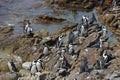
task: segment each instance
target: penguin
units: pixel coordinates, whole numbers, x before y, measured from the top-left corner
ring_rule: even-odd
[[[101,56],[98,61],[98,65],[100,69],[104,69],[105,67],[105,61],[103,56]]]
[[[77,30],[79,33],[77,34],[80,34],[81,30],[81,26],[79,22],[77,26]]]
[[[43,52],[44,56],[47,56],[49,53],[49,48],[47,44],[44,44]]]
[[[104,5],[105,1],[106,0],[100,0],[99,5],[101,7]]]
[[[107,29],[105,28],[102,29],[103,33],[102,36],[105,37],[107,33]]]
[[[30,26],[30,22],[28,21],[24,27],[24,33],[28,35],[29,36],[33,37],[34,33],[33,34],[33,30]]]
[[[75,40],[79,35],[79,30],[78,32],[77,30],[73,32]]]
[[[83,24],[81,27],[81,35],[82,37],[85,30],[85,28]]]
[[[61,53],[61,48],[58,48],[56,52],[57,55],[61,57],[62,51]]]
[[[99,47],[102,48],[103,47],[103,43],[101,37],[99,40]]]
[[[72,79],[75,80],[77,80],[77,78]]]
[[[80,73],[84,72],[88,72],[88,62],[86,57],[85,56],[81,63],[80,68]]]
[[[41,71],[43,67],[42,66],[42,60],[40,59],[38,59],[36,63],[37,68],[38,72],[42,72]]]
[[[58,42],[57,40],[56,48],[60,48],[62,46],[63,42],[63,35],[62,35],[58,37]]]
[[[82,17],[82,24],[88,27],[89,23],[89,21],[88,17],[85,16],[87,15],[83,16]]]
[[[97,24],[97,20],[94,13],[92,13],[92,17],[90,21],[90,24],[93,24],[95,21]]]
[[[116,7],[117,5],[118,0],[113,0],[113,7]]]
[[[71,44],[69,44],[68,49],[68,53],[71,55],[73,55],[75,50],[73,49],[73,45]]]
[[[30,70],[31,75],[34,75],[35,77],[35,73],[39,71],[37,69],[36,62],[34,61],[31,63]]]
[[[105,61],[106,62],[108,58],[108,55],[106,54],[106,50],[104,50],[103,55],[102,55]]]
[[[71,43],[72,45],[75,39],[75,37],[73,31],[70,31],[68,38],[68,44],[70,44]]]
[[[7,65],[8,63],[8,67],[10,71],[11,72],[18,72],[18,70],[14,63],[12,59],[9,61],[8,61]]]
[[[114,58],[112,56],[111,54],[108,55],[106,50],[104,50],[103,55],[102,55],[104,59],[105,62],[107,63]]]
[[[61,64],[60,68],[62,68],[67,69],[71,67],[66,58],[62,55],[60,59],[61,60]]]

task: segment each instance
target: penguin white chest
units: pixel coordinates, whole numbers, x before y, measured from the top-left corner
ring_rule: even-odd
[[[49,51],[47,47],[44,47],[43,54],[48,54]]]
[[[32,65],[31,69],[31,73],[33,73],[33,74],[37,72],[37,68],[35,64],[33,65]]]
[[[36,64],[38,71],[41,71],[42,67],[42,64],[39,62],[36,63]]]
[[[8,66],[10,71],[13,72],[11,63],[9,62],[8,61]]]

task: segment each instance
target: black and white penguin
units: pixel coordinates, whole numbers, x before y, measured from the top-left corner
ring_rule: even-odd
[[[70,44],[71,43],[72,45],[75,39],[75,37],[73,31],[70,31],[68,38],[68,44]]]
[[[83,36],[85,30],[85,26],[83,24],[81,27],[81,36]]]
[[[79,31],[75,30],[77,31],[73,31],[74,37],[75,39],[78,38],[79,34]]]
[[[73,46],[74,45],[70,44],[68,46],[68,54],[73,55],[75,50],[74,51]]]
[[[60,48],[62,46],[63,42],[63,35],[62,35],[58,37],[58,40],[56,44],[56,48]]]
[[[105,61],[106,62],[107,62],[108,56],[106,52],[106,50],[104,50],[103,55],[102,55]]]
[[[85,56],[81,63],[80,68],[80,73],[84,72],[88,72],[88,62],[86,57]]]
[[[71,67],[66,58],[62,55],[60,58],[61,62],[61,68],[67,69]]]
[[[61,57],[62,51],[61,53],[61,48],[57,48],[56,54]]]
[[[43,67],[42,66],[42,60],[40,59],[38,59],[36,63],[37,68],[38,72],[42,72],[41,71]]]
[[[44,56],[47,56],[49,54],[49,50],[50,50],[48,45],[46,44],[44,44],[43,52]]]
[[[30,23],[27,23],[25,26],[24,30],[26,34],[30,34],[34,31],[33,30],[30,26]]]
[[[106,62],[105,61],[103,56],[101,56],[98,61],[98,65],[100,69],[104,69],[105,67]]]
[[[8,63],[8,69],[9,67],[10,72],[18,72],[18,70],[15,65],[12,59],[9,61],[8,61],[7,65]]]
[[[87,17],[85,16],[87,15],[83,16],[82,17],[82,23],[83,25],[88,27],[89,25],[89,18]]]
[[[30,70],[31,75],[34,75],[35,77],[35,73],[39,71],[37,69],[36,62],[34,61],[31,63]]]
[[[110,54],[107,54],[107,52],[108,51],[104,50],[103,55],[102,55],[104,59],[105,62],[107,63],[111,60],[115,58]]]
[[[103,30],[103,32],[102,36],[105,37],[107,33],[107,29],[103,27],[102,32]]]
[[[102,48],[103,46],[103,42],[101,38],[99,40],[99,47]]]

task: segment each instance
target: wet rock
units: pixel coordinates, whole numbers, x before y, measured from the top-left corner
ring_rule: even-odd
[[[13,27],[14,26],[7,26],[9,27],[5,27],[0,29],[0,33],[8,33],[14,30]]]
[[[94,4],[92,2],[88,2],[86,6],[83,7],[86,9],[90,9],[94,8]]]
[[[14,29],[13,26],[9,26],[7,27],[0,28],[0,41],[4,41],[2,40],[9,38],[10,36],[10,34],[11,36]]]
[[[46,24],[50,23],[59,22],[65,21],[65,19],[61,18],[54,17],[52,16],[44,15],[40,15],[40,16],[33,20],[35,20],[35,23],[39,23]]]

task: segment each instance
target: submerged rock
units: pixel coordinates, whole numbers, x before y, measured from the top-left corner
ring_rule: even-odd
[[[40,16],[35,19],[34,18],[35,23],[39,23],[46,24],[50,23],[59,22],[65,21],[65,19],[61,18],[54,17],[52,16],[44,15],[40,15]]]

